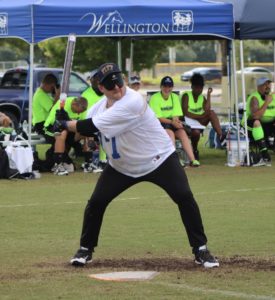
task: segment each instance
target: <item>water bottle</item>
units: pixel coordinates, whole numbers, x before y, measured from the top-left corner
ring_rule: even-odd
[[[28,133],[28,124],[27,120],[24,120],[22,126],[23,132]]]
[[[236,163],[235,165],[235,160],[233,155],[233,151],[232,150],[228,150],[227,153],[227,165],[230,167],[235,167]]]
[[[15,140],[16,136],[17,135],[15,130],[13,128],[13,130],[10,136],[10,140],[13,141]]]

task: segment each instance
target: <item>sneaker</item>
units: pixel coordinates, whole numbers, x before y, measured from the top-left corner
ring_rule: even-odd
[[[193,151],[195,159],[198,161],[199,161],[199,151],[197,150],[195,150]]]
[[[207,248],[206,246],[201,246],[196,250],[194,251],[195,257],[195,263],[199,265],[203,265],[206,269],[207,268],[219,267],[219,263],[217,259],[213,256]]]
[[[263,158],[261,158],[258,162],[254,163],[252,163],[252,165],[253,167],[266,166],[266,164]]]
[[[194,160],[190,162],[190,166],[193,167],[199,167],[200,166],[200,162],[198,160]]]
[[[82,247],[80,247],[76,253],[70,261],[71,265],[76,266],[83,266],[90,262],[92,262],[92,250],[91,252],[88,248]]]
[[[52,168],[51,167],[51,172],[55,173],[56,169],[57,171],[58,165],[56,162]]]
[[[62,176],[64,175],[68,175],[69,172],[68,172],[66,168],[65,168],[63,163],[59,163],[61,164],[58,164],[55,171],[54,170],[54,175]]]
[[[65,168],[68,172],[69,173],[71,173],[75,171],[75,168],[73,163],[63,163],[63,164]]]
[[[83,166],[83,172],[86,173],[92,173],[94,169],[94,168],[91,163],[84,163]]]
[[[100,166],[98,166],[93,169],[93,173],[99,173],[103,172],[103,168]]]

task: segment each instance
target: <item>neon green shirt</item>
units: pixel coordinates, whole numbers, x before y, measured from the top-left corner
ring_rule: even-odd
[[[32,106],[32,124],[34,125],[41,122],[44,122],[47,118],[53,105],[54,99],[48,94],[40,87],[36,90],[36,91],[33,97]]]
[[[96,94],[96,93],[92,87],[88,87],[86,90],[85,89],[81,95],[83,97],[87,99],[88,103],[87,112],[88,110],[88,109],[101,99],[103,96],[104,95],[100,95]]]
[[[73,112],[71,108],[71,106],[72,102],[75,97],[68,97],[66,100],[65,104],[64,109],[68,114],[69,118],[72,120],[82,120],[86,119],[86,110],[83,112],[79,114]],[[44,127],[48,127],[49,125],[53,125],[55,121],[56,110],[60,109],[60,100],[58,100],[54,106],[52,108],[49,115],[44,124]]]
[[[183,115],[180,103],[179,97],[177,94],[173,93],[170,94],[168,99],[166,101],[162,96],[161,92],[157,92],[151,96],[149,103],[149,105],[155,113],[156,117],[159,118],[168,118],[170,119],[177,116],[183,116]]]
[[[202,94],[198,96],[196,103],[193,96],[192,91],[188,91],[188,92],[183,93],[187,95],[188,95],[188,112],[199,115],[201,115],[205,112],[203,107],[204,101],[204,96]]]
[[[263,115],[260,120],[260,121],[264,123],[268,123],[271,122],[275,120],[275,97],[273,94],[273,99],[272,101],[267,107]],[[257,92],[253,92],[247,99],[246,108],[247,115],[247,119],[252,119],[252,115],[250,105],[251,107],[251,101],[254,96],[258,101],[259,105],[259,108],[263,106],[265,102],[258,91],[255,91]],[[244,123],[244,120],[242,120],[242,123]]]

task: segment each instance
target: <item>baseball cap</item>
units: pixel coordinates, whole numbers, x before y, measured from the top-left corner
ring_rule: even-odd
[[[173,79],[169,76],[164,76],[166,77],[163,77],[161,81],[160,86],[168,86],[173,87],[174,85]]]
[[[130,76],[129,80],[129,84],[136,84],[136,83],[140,84],[141,82],[140,77],[136,75],[132,76]]]
[[[262,78],[258,78],[257,81],[257,86],[259,86],[265,84],[267,82],[272,82],[269,78],[265,77],[260,77]]]
[[[104,63],[106,64],[102,64],[98,69],[97,76],[99,80],[100,84],[101,83],[110,75],[118,73],[121,73],[121,71],[118,66],[114,63]]]

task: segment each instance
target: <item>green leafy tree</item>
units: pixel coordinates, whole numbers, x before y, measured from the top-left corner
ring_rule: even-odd
[[[28,43],[22,40],[14,38],[10,38],[8,39],[0,39],[0,61],[10,60],[11,61],[24,60],[29,61],[30,46]],[[34,54],[35,62],[45,62],[45,58],[38,45],[34,45]]]
[[[117,39],[111,38],[77,38],[74,56],[74,62],[73,60],[74,69],[83,72],[88,71],[97,67],[101,64],[108,61],[117,61]],[[169,45],[175,44],[173,41],[148,40],[136,40],[134,43],[134,70],[138,72],[145,68],[151,68],[159,59],[161,55]],[[62,67],[64,63],[65,51],[66,53],[67,38],[57,38],[59,39],[50,40],[40,43],[39,46],[40,50],[44,53],[50,66],[57,67]],[[122,67],[125,71],[125,59],[130,56],[130,39],[126,38],[121,40],[122,48]]]

